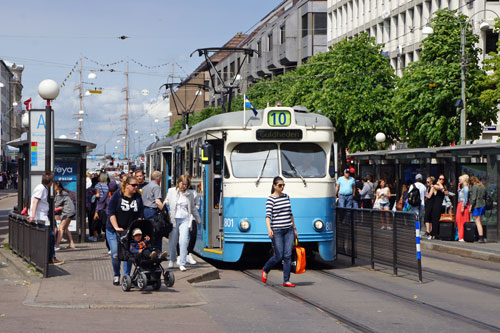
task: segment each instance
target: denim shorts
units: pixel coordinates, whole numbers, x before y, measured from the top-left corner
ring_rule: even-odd
[[[380,203],[380,208],[388,208],[390,204],[391,203]]]

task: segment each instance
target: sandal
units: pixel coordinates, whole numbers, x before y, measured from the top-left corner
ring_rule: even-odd
[[[283,287],[295,287],[296,285],[290,282],[287,282],[283,284]]]
[[[263,268],[261,275],[261,279],[263,283],[266,283],[267,281],[267,274],[266,276],[263,274],[266,274]]]

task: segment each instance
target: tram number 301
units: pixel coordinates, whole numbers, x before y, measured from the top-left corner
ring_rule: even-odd
[[[224,227],[226,228],[230,228],[234,227],[234,219],[232,218],[224,218]]]

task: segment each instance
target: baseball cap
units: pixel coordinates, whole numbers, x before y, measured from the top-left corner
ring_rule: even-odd
[[[417,174],[415,177],[415,180],[423,180],[423,176],[421,174]]]
[[[350,169],[346,169],[345,168],[344,173],[350,173]]]
[[[132,236],[134,236],[138,234],[141,234],[142,236],[142,232],[141,229],[137,228],[135,228],[132,233]]]
[[[113,192],[117,190],[118,189],[118,185],[117,185],[116,181],[112,180],[114,181],[111,181],[108,185],[110,191]]]

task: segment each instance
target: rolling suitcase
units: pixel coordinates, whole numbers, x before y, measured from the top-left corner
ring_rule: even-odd
[[[453,241],[455,238],[455,223],[451,222],[440,222],[439,227],[439,238],[442,240],[449,241]]]
[[[464,225],[464,240],[467,242],[474,242],[476,237],[477,229],[475,222],[466,222]]]

